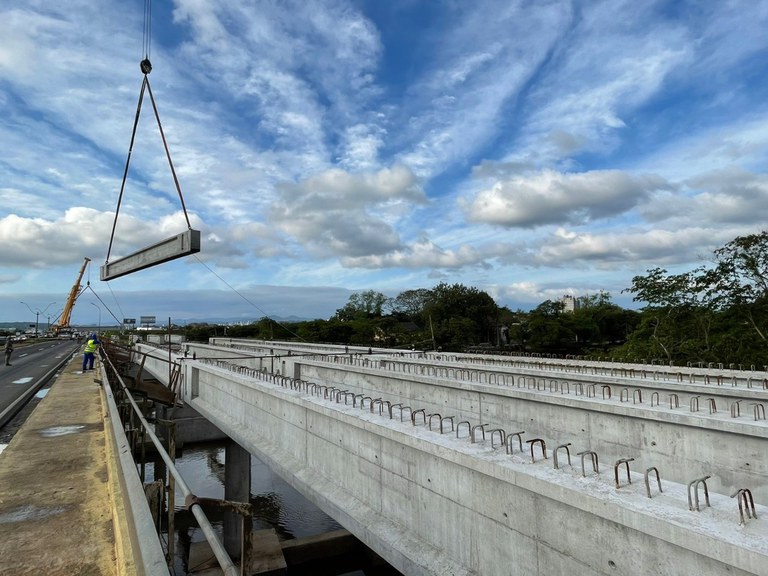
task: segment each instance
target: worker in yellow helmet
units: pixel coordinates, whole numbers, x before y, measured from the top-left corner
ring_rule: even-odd
[[[92,333],[88,339],[84,349],[82,371],[93,370],[94,362],[94,355],[101,343],[96,333]]]

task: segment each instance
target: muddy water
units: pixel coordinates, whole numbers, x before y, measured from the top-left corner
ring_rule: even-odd
[[[285,540],[316,535],[342,528],[339,524],[316,507],[256,458],[252,456],[251,475],[251,503],[254,509],[253,530],[274,528],[280,540]],[[176,465],[190,490],[198,497],[222,499],[224,494],[224,468],[225,448],[223,443],[216,442],[184,447],[182,456],[176,459]],[[191,542],[203,541],[204,537],[192,516],[183,508],[183,496],[176,490],[176,555],[175,570],[177,575],[185,574],[194,567],[186,566],[184,558]],[[396,575],[400,573],[390,567],[380,567],[370,571],[336,572],[347,576]],[[208,517],[217,532],[221,534],[222,519],[214,516]],[[152,468],[150,464],[147,469],[147,478],[152,479]]]

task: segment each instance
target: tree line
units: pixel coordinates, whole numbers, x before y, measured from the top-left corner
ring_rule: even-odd
[[[374,290],[356,292],[331,318],[281,324],[266,317],[249,324],[225,326],[198,324],[186,326],[187,339],[204,340],[211,336],[309,341],[353,345],[451,351],[472,351],[561,356],[573,356],[671,364],[719,363],[761,368],[768,363],[768,231],[736,238],[713,253],[711,264],[683,273],[671,273],[662,268],[649,269],[645,275],[635,276],[626,291],[643,307],[636,310],[617,306],[608,292],[575,297],[575,310],[567,310],[563,301],[546,300],[530,311],[514,310],[498,305],[488,293],[473,287],[442,282],[432,288],[407,290],[392,298]]]

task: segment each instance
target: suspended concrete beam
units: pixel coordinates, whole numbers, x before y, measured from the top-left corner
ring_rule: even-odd
[[[105,263],[100,269],[100,277],[101,281],[107,281],[181,257],[200,252],[200,231],[190,229],[184,232],[110,263]]]

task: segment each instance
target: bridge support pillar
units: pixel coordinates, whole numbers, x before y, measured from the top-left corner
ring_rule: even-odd
[[[233,441],[228,441],[225,451],[225,476],[224,499],[230,501],[248,503],[250,499],[251,473],[251,457],[249,452]],[[230,556],[238,559],[241,555],[242,528],[240,515],[234,511],[226,510],[223,525],[224,546]]]

